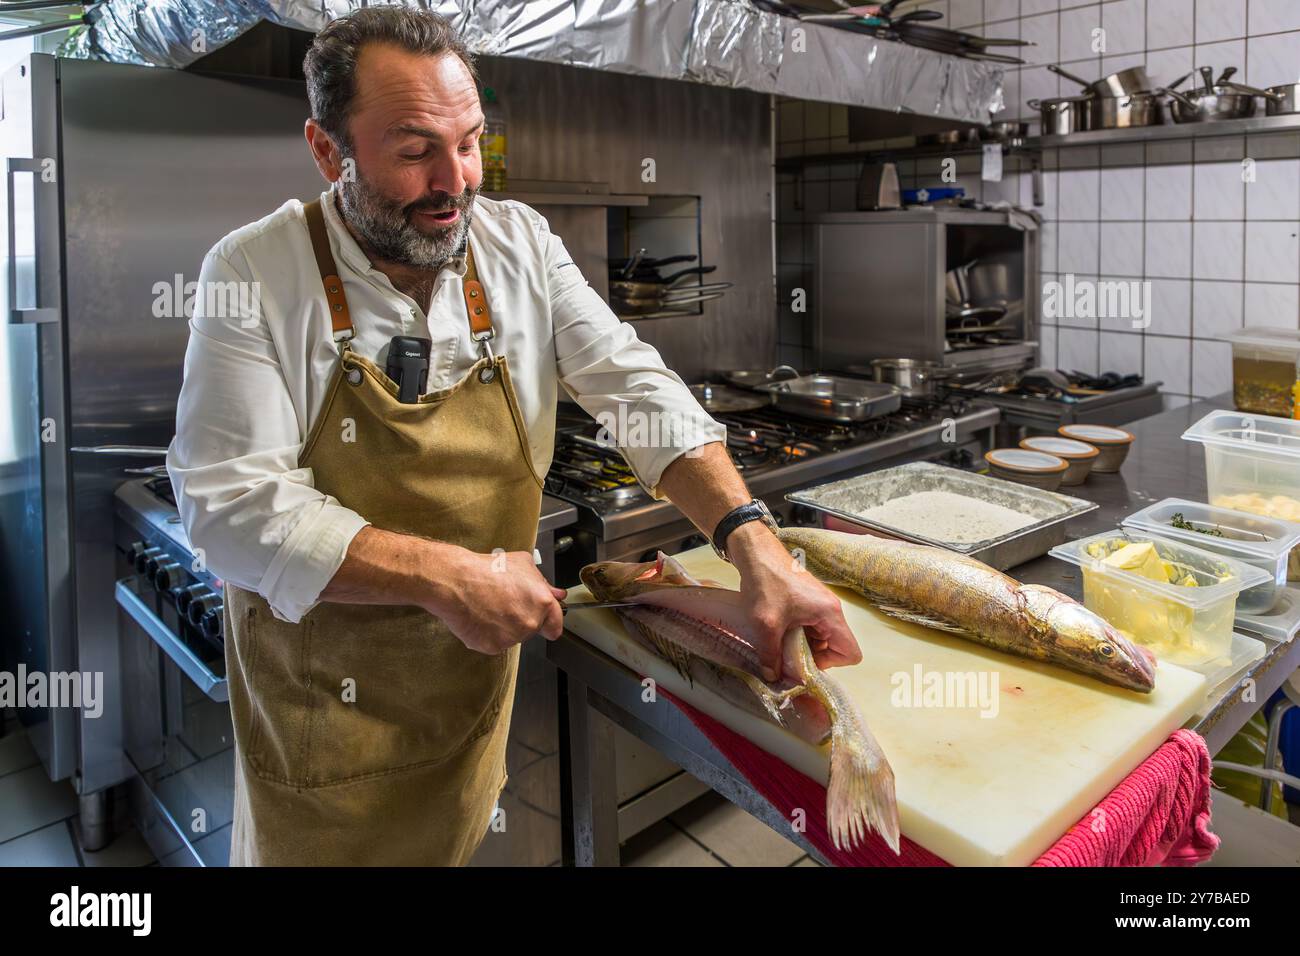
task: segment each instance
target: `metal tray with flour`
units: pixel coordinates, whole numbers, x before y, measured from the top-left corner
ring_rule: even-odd
[[[786,499],[880,534],[947,549],[970,556],[1002,571],[1047,553],[1050,548],[1066,540],[1066,522],[1099,507],[1093,502],[931,463],[911,463],[788,493]],[[971,542],[949,541],[909,532],[863,515],[876,506],[922,492],[944,492],[998,505],[1034,519],[1033,523],[1014,531]]]

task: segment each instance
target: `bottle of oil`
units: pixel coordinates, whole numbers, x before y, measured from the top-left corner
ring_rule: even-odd
[[[482,105],[485,117],[485,128],[480,140],[483,174],[482,191],[503,192],[507,190],[507,160],[506,121],[504,111],[493,89],[484,87]]]

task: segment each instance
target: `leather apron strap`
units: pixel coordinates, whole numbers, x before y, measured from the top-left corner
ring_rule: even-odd
[[[354,330],[346,297],[329,241],[322,205],[319,198],[304,204],[304,211],[316,261],[331,314],[333,334],[336,341],[345,342],[353,338]],[[466,236],[466,271],[462,279],[463,293],[472,340],[479,343],[484,356],[491,363],[494,358],[489,343],[495,335],[491,319],[491,311],[484,288],[478,276],[471,245]],[[480,372],[481,381],[490,381],[494,374],[490,366]]]

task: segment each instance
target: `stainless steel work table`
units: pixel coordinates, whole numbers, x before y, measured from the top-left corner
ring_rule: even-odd
[[[630,669],[568,632],[547,647],[547,656],[561,675],[562,790],[566,861],[581,865],[618,865],[619,847],[610,720],[651,745],[713,789],[823,862],[818,854],[675,706],[665,700],[643,704],[640,677]],[[1101,506],[1071,523],[1071,538],[1116,528],[1123,517],[1161,498],[1180,497],[1204,501],[1206,492],[1203,446],[1180,439],[1186,428],[1215,408],[1232,408],[1230,394],[1175,408],[1125,426],[1137,439],[1119,475],[1094,475],[1084,486],[1065,490]],[[1231,682],[1216,689],[1217,700],[1190,727],[1205,737],[1211,755],[1219,751],[1300,665],[1300,639],[1268,646],[1268,653]],[[1022,581],[1049,585],[1078,598],[1082,595],[1079,569],[1044,555],[1008,572]],[[1253,700],[1243,698],[1241,690],[1248,680],[1254,682]]]

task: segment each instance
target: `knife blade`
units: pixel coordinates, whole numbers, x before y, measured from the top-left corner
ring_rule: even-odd
[[[587,602],[572,604],[561,604],[562,610],[566,613],[571,610],[578,609],[602,609],[623,607],[636,606],[636,602],[624,601],[612,601],[610,602]]]

